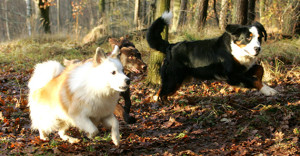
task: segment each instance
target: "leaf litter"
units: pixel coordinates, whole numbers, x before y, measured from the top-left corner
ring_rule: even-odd
[[[38,132],[30,130],[30,123],[27,97],[28,91],[27,85],[32,69],[15,71],[11,68],[1,69],[0,84],[0,136],[1,148],[0,155],[125,155],[251,155],[265,154],[270,155],[293,155],[300,154],[299,144],[300,88],[300,79],[299,72],[293,70],[287,74],[282,73],[282,78],[270,80],[270,85],[275,87],[280,93],[272,97],[266,97],[254,90],[232,87],[222,82],[212,81],[206,81],[200,82],[195,80],[185,84],[169,99],[171,104],[163,105],[152,98],[155,93],[155,89],[145,86],[140,82],[133,82],[130,87],[131,91],[132,108],[131,113],[138,121],[134,124],[129,125],[120,119],[121,145],[116,147],[109,138],[110,131],[101,127],[99,135],[96,139],[90,140],[76,128],[70,128],[69,134],[82,140],[79,144],[71,144],[61,140],[56,132],[50,135],[50,141],[43,141],[39,139]],[[120,99],[121,104],[125,102]]]

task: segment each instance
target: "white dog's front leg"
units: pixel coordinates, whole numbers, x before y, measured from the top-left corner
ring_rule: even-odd
[[[88,138],[92,139],[95,135],[99,132],[97,127],[94,124],[89,117],[82,115],[78,115],[73,118],[77,127],[82,130],[83,130],[88,133]]]
[[[118,146],[120,142],[119,126],[119,123],[115,116],[113,114],[103,120],[104,123],[106,127],[111,128],[111,134],[113,142],[116,146]]]

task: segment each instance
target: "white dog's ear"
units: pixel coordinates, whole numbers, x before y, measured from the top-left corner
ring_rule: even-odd
[[[107,57],[104,51],[99,47],[96,49],[96,53],[94,57],[94,61],[93,59],[95,65],[100,64],[104,58],[105,59]]]
[[[115,58],[117,58],[118,54],[119,56],[120,50],[119,48],[116,44],[114,48],[114,49],[111,54],[110,57]]]

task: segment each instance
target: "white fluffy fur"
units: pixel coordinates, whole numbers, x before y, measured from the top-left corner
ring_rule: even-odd
[[[119,125],[118,121],[113,114],[114,110],[119,98],[119,91],[125,91],[128,86],[126,83],[127,78],[122,71],[123,68],[119,60],[115,58],[108,57],[101,60],[101,64],[96,66],[92,61],[80,64],[72,69],[66,69],[65,71],[61,72],[63,68],[58,62],[50,61],[37,65],[28,86],[30,90],[29,99],[30,114],[32,122],[32,128],[39,130],[41,139],[48,140],[47,135],[53,131],[58,129],[58,133],[63,140],[67,140],[71,143],[78,142],[80,140],[66,135],[65,132],[70,126],[74,126],[88,133],[88,137],[92,138],[94,136],[98,133],[97,125],[101,123],[110,128],[112,132],[112,139],[115,145],[119,145],[120,138],[119,133]],[[44,90],[48,91],[49,95],[44,95]],[[46,85],[50,82],[52,86]]]
[[[165,11],[162,15],[162,17],[166,22],[168,25],[171,24],[172,19],[173,15],[171,11],[169,12]]]
[[[28,84],[28,87],[32,89],[29,90],[36,90],[43,87],[44,86],[51,80],[55,77],[59,75],[64,69],[64,68],[59,62],[55,61],[46,61],[48,62],[41,63],[36,65],[35,68],[33,75],[35,75],[36,76],[32,77]]]

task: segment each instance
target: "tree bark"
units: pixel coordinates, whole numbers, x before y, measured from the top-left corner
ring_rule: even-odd
[[[255,4],[256,0],[248,0],[248,19],[247,23],[249,24],[253,23],[253,22],[255,19]]]
[[[187,0],[181,0],[180,9],[179,19],[178,22],[177,27],[181,27],[186,23],[187,15]]]
[[[265,7],[265,0],[259,0],[259,7],[260,21],[261,23],[265,23],[263,22],[265,17],[265,15],[264,17]]]
[[[229,2],[228,0],[222,0],[221,4],[220,19],[219,28],[223,31],[224,31],[227,25],[227,14],[228,10]]]
[[[7,39],[10,40],[11,39],[10,34],[9,24],[8,15],[8,10],[7,1],[9,0],[5,0],[4,2],[5,12],[5,19],[6,19],[5,23],[6,27],[6,31]]]
[[[147,71],[148,72],[147,74],[146,83],[149,84],[156,85],[160,84],[160,80],[161,82],[159,71],[162,64],[164,58],[164,54],[158,51],[151,50],[150,56],[149,60],[150,59]],[[170,5],[170,0],[161,0],[159,6],[160,4],[159,10],[157,10],[157,16],[161,16],[163,12],[168,11],[169,11]],[[168,27],[166,27],[164,33],[163,31],[162,36],[164,40],[168,40]]]
[[[248,7],[248,0],[237,0],[236,3],[236,9],[237,7],[236,13],[237,15],[236,20],[236,24],[246,25],[247,23]]]
[[[57,32],[60,32],[60,22],[61,24],[60,19],[60,0],[57,0],[57,5],[56,3],[57,9]]]
[[[140,19],[139,15],[140,5],[140,0],[135,0],[135,4],[134,17],[134,23],[137,28],[139,27],[139,17]]]
[[[216,2],[217,4],[216,0],[214,0],[213,5],[213,9],[215,14],[215,18],[217,25],[219,25],[219,21],[218,14],[216,8]]]
[[[171,32],[175,32],[176,31],[178,27],[178,23],[180,11],[180,1],[182,0],[173,0],[173,20],[171,30]]]
[[[49,15],[50,11],[50,7],[45,3],[49,0],[35,0],[36,4],[37,19],[38,23],[38,29],[41,30],[41,26],[42,26],[44,30],[43,32],[46,33],[51,33],[50,24],[50,19]]]
[[[206,23],[207,14],[208,4],[208,0],[200,0],[199,3],[199,7],[198,18],[197,22],[198,30],[201,31],[204,27]]]

